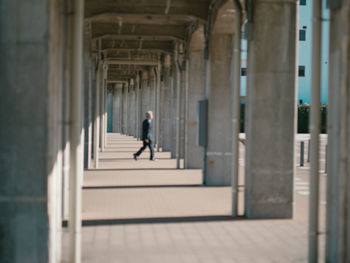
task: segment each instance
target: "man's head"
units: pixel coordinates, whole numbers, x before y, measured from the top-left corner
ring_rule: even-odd
[[[153,118],[153,112],[151,111],[147,111],[146,113],[146,117],[148,120],[152,120]]]

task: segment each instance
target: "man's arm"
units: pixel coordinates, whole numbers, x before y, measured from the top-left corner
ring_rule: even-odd
[[[147,122],[147,126],[146,124],[147,130],[147,138],[150,142],[152,139],[152,132],[151,125],[152,125],[148,120]]]
[[[149,141],[149,123],[146,119],[143,123],[143,133],[144,141],[148,143]]]

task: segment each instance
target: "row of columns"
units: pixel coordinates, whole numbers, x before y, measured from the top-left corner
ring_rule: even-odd
[[[171,152],[171,156],[177,159],[177,167],[180,167],[179,159],[184,159],[185,168],[202,168],[206,185],[224,185],[239,184],[232,166],[233,158],[237,158],[234,145],[233,128],[237,120],[234,116],[235,110],[232,106],[237,95],[233,96],[233,87],[239,85],[236,80],[237,74],[233,76],[235,54],[234,33],[212,29],[207,46],[189,42],[186,58],[182,57],[184,50],[178,45],[171,62],[167,56],[161,71],[153,69],[143,71],[135,80],[135,84],[115,84],[114,112],[119,112],[114,118],[114,130],[140,138],[140,124],[146,111],[151,110],[155,113],[155,135],[157,148]],[[245,194],[245,216],[252,218],[291,218],[293,214],[293,183],[295,172],[295,144],[296,122],[295,108],[296,103],[297,55],[297,21],[298,11],[297,2],[289,1],[269,2],[261,0],[254,3],[255,11],[250,13],[248,23],[253,23],[254,32],[248,32],[248,68],[245,127],[246,131]],[[340,90],[330,90],[330,126],[330,151],[334,152],[330,167],[330,174],[335,174],[342,170],[345,175],[347,170],[341,164],[339,160],[348,154],[344,149],[342,153],[336,134],[341,133],[346,137],[346,129],[341,124],[338,117],[347,108],[338,109],[335,105],[346,105],[339,96]],[[342,244],[347,244],[348,236],[342,236],[336,226],[338,222],[346,230],[347,221],[338,215],[348,213],[345,193],[336,206],[328,206],[328,228],[330,232],[327,248],[327,257],[330,262],[341,252],[342,256],[347,249]],[[197,145],[198,128],[197,101],[208,99],[208,111],[207,146],[203,149]],[[336,69],[345,72],[348,68],[348,61],[335,54],[347,52],[347,48],[339,44],[341,38],[330,47],[338,52],[331,52],[330,62],[334,64]],[[347,188],[347,176],[339,178],[329,176],[328,182],[329,186],[328,202],[334,204],[334,194],[341,187],[344,194]],[[331,80],[345,94],[348,80],[336,78],[337,74],[331,71]],[[345,14],[348,7],[346,3],[341,11],[334,9],[338,19],[332,21],[331,26],[349,19]],[[348,35],[344,34],[344,38],[348,41]],[[196,40],[196,31],[192,37]]]
[[[16,1],[0,1],[0,14],[2,18],[0,34],[0,48],[1,62],[0,82],[3,86],[1,99],[0,160],[0,200],[1,204],[0,233],[6,242],[2,242],[0,260],[6,262],[61,262],[62,219],[68,219],[68,232],[70,236],[70,262],[80,262],[81,226],[81,193],[83,170],[84,133],[87,137],[85,164],[98,167],[98,155],[106,143],[106,110],[107,66],[84,55],[91,76],[88,80],[88,107],[86,116],[90,115],[92,120],[83,123],[83,59],[82,55],[83,1],[76,1],[64,13],[58,1],[51,0],[18,7]],[[293,212],[294,138],[295,131],[296,35],[297,1],[277,1],[255,0],[254,11],[249,15],[248,22],[254,24],[248,46],[248,85],[246,107],[246,215],[252,218],[291,217]],[[227,185],[231,183],[231,168],[230,163],[232,132],[231,126],[227,124],[232,117],[229,97],[232,80],[230,71],[232,55],[232,34],[215,32],[211,35],[207,55],[205,49],[190,49],[186,63],[172,60],[163,70],[159,96],[164,103],[159,103],[159,146],[172,150],[178,148],[172,155],[185,158],[186,167],[192,165],[196,169],[200,164],[191,154],[197,157],[199,152],[203,152],[206,184]],[[327,203],[327,262],[345,263],[349,261],[350,227],[350,178],[349,102],[350,86],[350,29],[350,1],[329,1],[331,6],[330,40],[329,131],[329,165]],[[132,89],[129,83],[115,85],[115,93],[121,97],[136,88],[135,124],[136,136],[140,136],[140,124],[146,111],[158,107],[154,72],[145,72],[136,78],[136,84]],[[195,140],[193,109],[196,101],[203,97],[208,99],[208,145],[204,150],[193,144]],[[122,133],[131,132],[123,129],[132,125],[126,123],[124,113],[119,116],[119,128]],[[125,108],[121,98],[119,111],[132,111],[133,107]],[[23,14],[23,10],[34,8],[35,12]],[[42,23],[36,17],[41,17],[49,23]],[[182,143],[180,132],[185,132],[184,138]],[[206,76],[198,81],[196,76]]]
[[[213,23],[207,46],[197,43],[204,39],[195,35],[204,33],[201,27],[193,35],[187,48],[187,56],[184,58],[184,46],[176,45],[174,56],[162,70],[162,79],[159,85],[160,93],[159,115],[157,112],[157,73],[153,69],[141,72],[140,81],[140,91],[138,114],[138,122],[142,121],[144,113],[148,110],[155,112],[155,132],[159,130],[159,135],[155,134],[156,142],[162,149],[171,151],[171,156],[177,159],[177,167],[180,168],[180,159],[184,159],[185,168],[203,168],[205,185],[231,185],[232,181],[233,122],[233,87],[240,84],[236,80],[240,76],[232,76],[234,56],[240,56],[240,52],[234,53],[234,32],[221,29],[220,15]],[[274,2],[258,1],[254,4],[259,7],[253,12],[254,30],[253,38],[249,42],[248,58],[249,68],[246,104],[246,169],[245,214],[252,218],[290,218],[293,214],[294,145],[296,123],[295,109],[296,101],[295,84],[296,86],[297,6],[296,2],[286,1]],[[198,130],[197,115],[197,101],[208,99],[208,109],[207,146],[202,149],[197,143]],[[115,108],[122,108],[124,118],[130,119],[132,110],[124,105],[131,102],[128,98],[133,95],[128,86],[124,86],[123,99],[114,99],[125,106],[116,104]],[[121,132],[128,134],[123,122]]]
[[[220,21],[216,19],[206,47],[195,42],[199,29],[192,36],[194,42],[189,44],[186,57],[183,57],[183,46],[177,45],[173,59],[167,55],[163,66],[143,71],[132,83],[116,84],[115,89],[113,130],[140,138],[140,125],[146,111],[151,110],[155,113],[154,130],[157,148],[166,151],[171,151],[171,156],[177,159],[177,167],[180,168],[180,159],[184,159],[184,168],[203,168],[205,185],[238,185],[237,176],[232,165],[238,155],[234,152],[233,127],[238,120],[234,118],[235,107],[231,105],[236,102],[232,87],[239,85],[236,80],[237,76],[233,74],[235,54],[234,33],[215,29]],[[252,218],[291,218],[293,214],[293,182],[295,171],[295,142],[296,122],[295,107],[296,103],[297,55],[297,22],[298,10],[297,3],[292,1],[269,2],[261,0],[254,3],[255,11],[250,13],[248,23],[253,23],[254,33],[248,32],[248,68],[245,127],[246,131],[245,194],[245,216]],[[340,90],[330,90],[330,136],[330,149],[333,153],[330,163],[330,174],[337,174],[340,170],[346,175],[346,170],[339,161],[348,152],[340,150],[337,133],[342,133],[346,138],[346,127],[342,127],[338,117],[346,108],[339,109],[335,105],[346,105],[339,96],[342,91],[345,95],[348,83],[346,78],[341,79],[334,77],[348,68],[347,60],[342,60],[335,54],[347,52],[346,48],[338,43],[349,40],[344,32],[344,40],[335,41],[330,48],[338,51],[330,54],[330,63],[335,65],[336,72],[330,71],[330,81]],[[348,222],[341,219],[340,214],[348,213],[344,194],[337,205],[328,206],[328,228],[330,232],[327,248],[328,260],[334,259],[340,250],[346,251],[345,245],[348,238],[339,234],[338,222],[344,230]],[[207,144],[204,149],[197,145],[198,128],[197,102],[204,99],[208,100],[208,113]],[[328,183],[329,187],[328,202],[334,204],[334,195],[341,187],[346,193],[346,176],[340,178],[329,176]],[[348,7],[345,2],[343,10],[334,9],[337,19],[332,21],[331,26],[347,21],[346,11]],[[232,191],[236,194],[237,188]]]

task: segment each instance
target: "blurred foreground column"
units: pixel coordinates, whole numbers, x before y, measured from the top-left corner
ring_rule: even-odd
[[[336,4],[331,6],[330,34],[329,73],[329,102],[328,123],[329,145],[328,149],[329,163],[327,181],[327,239],[326,262],[333,263],[341,263],[350,262],[350,1],[334,1],[329,3]]]

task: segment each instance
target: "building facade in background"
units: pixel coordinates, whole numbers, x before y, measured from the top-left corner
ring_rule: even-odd
[[[311,87],[312,45],[312,0],[300,0],[299,11],[299,20],[298,27],[299,25],[298,48],[299,55],[298,70],[298,103],[310,103],[311,95]],[[328,104],[328,61],[329,39],[329,11],[326,7],[326,1],[323,0],[323,9],[322,14],[323,18],[322,27],[322,63],[321,86],[321,104]],[[241,91],[241,96],[245,97],[246,93],[247,55],[247,41],[242,39],[242,48]]]

